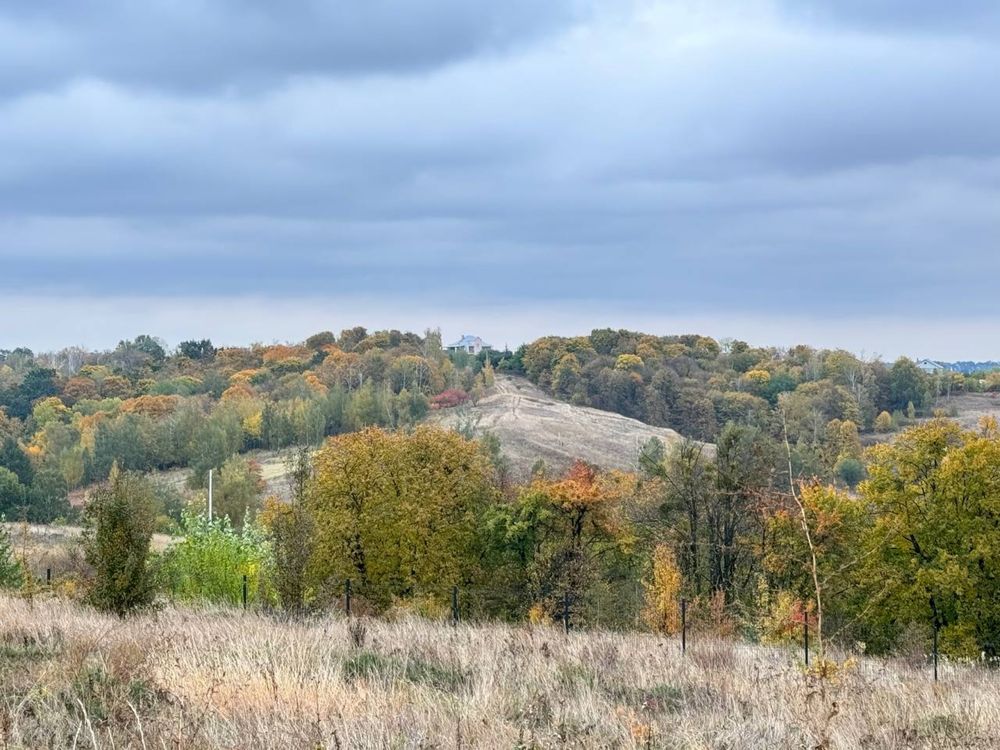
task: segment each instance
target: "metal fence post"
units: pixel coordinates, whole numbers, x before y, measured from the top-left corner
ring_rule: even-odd
[[[803,625],[804,627],[804,642],[805,664],[807,668],[810,664],[809,643],[809,633],[808,612],[805,612]]]
[[[52,574],[51,568],[47,568],[46,571],[46,585],[50,587],[51,585],[51,577],[52,579],[51,572]]]
[[[351,601],[352,595],[351,584],[351,580],[347,579],[345,582],[345,611],[347,616],[350,617],[351,615]]]
[[[458,592],[458,587],[454,586],[452,590],[452,622],[453,626],[457,626],[459,619]]]
[[[681,598],[681,615],[682,655],[686,654],[686,633],[687,629],[686,616],[687,602],[686,598]]]
[[[568,634],[570,629],[570,599],[568,590],[564,593],[563,602],[563,622],[565,634]]]
[[[248,606],[248,578],[247,574],[243,574],[242,579],[242,601],[243,609],[246,610]]]
[[[935,622],[933,632],[933,658],[934,680],[937,683],[939,678],[938,671],[938,626]]]

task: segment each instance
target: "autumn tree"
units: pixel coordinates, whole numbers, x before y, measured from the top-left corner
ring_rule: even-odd
[[[666,545],[658,545],[654,550],[652,557],[651,574],[644,583],[645,591],[645,606],[643,612],[643,618],[648,626],[655,631],[670,635],[680,631],[680,603],[683,584],[683,579],[672,549]]]
[[[659,527],[659,538],[670,543],[675,551],[675,559],[681,570],[689,593],[693,596],[707,595],[712,589],[710,573],[712,568],[708,526],[709,510],[715,499],[716,471],[714,457],[704,446],[693,441],[683,441],[674,446],[668,454],[659,458],[649,454],[644,455],[643,467],[650,476],[660,480],[661,499],[656,518],[651,520]]]
[[[940,630],[943,649],[957,656],[970,656],[985,652],[989,657],[1000,655],[1000,584],[994,572],[1000,568],[1000,477],[994,469],[1000,464],[1000,439],[995,431],[967,432],[954,422],[938,420],[904,431],[895,442],[869,449],[868,480],[861,485],[861,494],[876,516],[871,532],[878,542],[867,579],[888,637],[898,636],[900,627],[909,622]]]
[[[867,590],[861,583],[864,565],[874,539],[869,533],[872,520],[869,510],[863,501],[851,497],[830,486],[809,482],[796,489],[801,508],[789,497],[772,507],[767,523],[768,546],[763,550],[763,564],[771,585],[774,605],[784,601],[786,594],[795,605],[788,611],[803,614],[813,609],[817,584],[822,592],[826,634],[836,635],[845,641],[878,644],[879,635],[866,627],[866,620],[860,616],[867,604]],[[808,539],[804,534],[803,523],[810,529]],[[815,560],[816,578],[812,575]],[[785,622],[786,628],[795,624]]]
[[[391,433],[372,428],[331,438],[315,458],[315,476],[309,491],[308,507],[315,522],[315,545],[308,572],[314,585],[351,578],[357,593],[378,608],[385,608],[395,599],[421,594],[445,601],[451,586],[478,578],[481,541],[479,523],[484,508],[494,500],[496,492],[491,483],[492,466],[474,442],[441,428],[419,427],[410,433]]]
[[[586,609],[594,610],[601,599],[607,600],[606,612],[614,609],[614,598],[622,593],[613,587],[616,580],[632,579],[635,560],[632,555],[635,539],[623,504],[636,493],[634,477],[617,472],[602,473],[589,464],[577,460],[558,480],[536,475],[533,482],[523,489],[514,503],[493,509],[488,524],[497,546],[515,559],[507,558],[506,569],[519,568],[526,588],[534,604],[542,606],[552,616],[558,615],[567,602],[577,618]]]

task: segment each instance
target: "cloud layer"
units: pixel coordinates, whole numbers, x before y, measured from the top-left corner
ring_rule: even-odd
[[[381,317],[380,309],[400,309],[399,327],[417,327],[405,309],[436,310],[450,319],[487,299],[495,311],[539,308],[574,316],[581,330],[636,312],[649,321],[784,319],[792,337],[800,319],[823,320],[828,343],[850,346],[856,319],[982,321],[993,313],[1000,262],[1000,97],[1000,17],[990,2],[935,3],[634,0],[630,2],[410,2],[243,4],[191,0],[184,2],[80,4],[56,16],[35,3],[7,3],[0,12],[0,294],[10,298],[149,299],[165,310],[173,299],[245,298],[303,307],[328,299],[365,300],[347,324]],[[878,349],[937,354],[950,341],[929,341],[916,321]],[[51,321],[0,333],[0,346],[54,338]],[[511,341],[544,331],[512,315]],[[237,319],[219,328],[247,340],[261,337]],[[121,325],[145,328],[156,321],[133,309]],[[968,356],[999,355],[983,345]]]

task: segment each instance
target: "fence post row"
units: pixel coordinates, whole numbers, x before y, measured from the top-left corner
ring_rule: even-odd
[[[932,660],[933,666],[933,679],[936,684],[939,680],[939,627],[937,622],[932,622],[933,634]],[[681,644],[682,655],[686,655],[687,641],[687,598],[680,598]],[[451,595],[451,625],[456,626],[460,622],[459,587],[453,585]],[[810,666],[809,619],[807,610],[803,617],[803,649],[806,668]],[[570,633],[570,594],[568,590],[563,595],[561,618],[565,634]],[[344,585],[344,611],[349,618],[352,614],[352,579],[346,579]],[[249,599],[249,583],[247,574],[243,574],[241,590],[242,605],[244,610],[248,609]],[[47,586],[52,586],[52,568],[47,566],[45,580]],[[171,589],[175,583],[171,580]]]

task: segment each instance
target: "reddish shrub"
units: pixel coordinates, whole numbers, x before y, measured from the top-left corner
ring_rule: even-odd
[[[463,404],[469,400],[469,394],[460,389],[448,389],[430,399],[430,405],[432,409],[440,409],[457,407]]]

